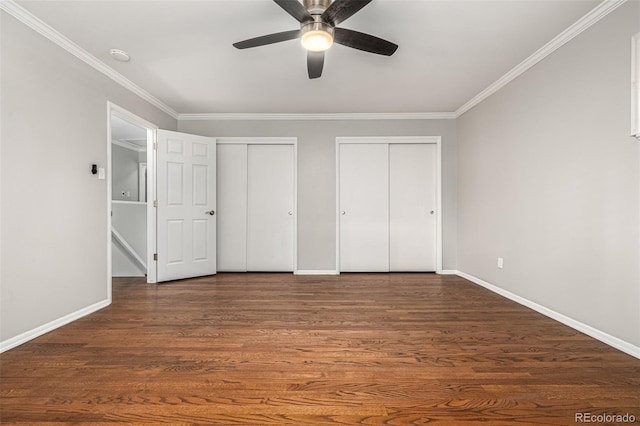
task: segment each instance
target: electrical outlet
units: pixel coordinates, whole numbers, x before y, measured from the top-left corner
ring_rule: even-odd
[[[503,268],[503,264],[504,264],[503,258],[499,257],[497,259],[497,266],[500,270],[501,269]]]

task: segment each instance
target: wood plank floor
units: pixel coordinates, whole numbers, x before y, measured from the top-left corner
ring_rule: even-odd
[[[633,414],[640,424],[640,361],[460,278],[430,274],[345,274],[338,277],[294,276],[290,274],[220,274],[216,276],[149,286],[138,279],[114,279],[113,305],[0,355],[0,421],[4,424],[141,424],[292,424],[299,425],[344,424],[393,425],[412,424],[575,425],[575,413]]]

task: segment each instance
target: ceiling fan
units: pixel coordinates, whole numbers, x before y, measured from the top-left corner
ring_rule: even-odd
[[[239,49],[243,49],[261,46],[301,38],[302,45],[307,49],[307,64],[309,79],[319,78],[322,74],[325,52],[334,42],[342,45],[376,54],[390,56],[397,50],[398,45],[371,35],[343,28],[335,27],[350,17],[373,0],[304,0],[304,5],[297,0],[273,0],[276,3],[300,23],[300,29],[280,32],[245,40],[232,45]]]

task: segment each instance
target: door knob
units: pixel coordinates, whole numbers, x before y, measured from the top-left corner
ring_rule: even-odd
[[[431,210],[430,213],[432,215],[436,212],[433,210]]]
[[[293,212],[292,211],[288,211],[288,215],[291,215],[289,216],[293,215]]]
[[[347,213],[345,211],[341,211],[340,213],[341,215],[345,215]]]
[[[206,214],[211,215],[211,216],[215,215],[215,211],[213,210],[211,210],[205,213]]]

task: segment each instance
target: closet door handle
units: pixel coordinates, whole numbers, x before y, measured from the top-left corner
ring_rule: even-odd
[[[291,215],[289,216],[293,215],[293,211],[288,211],[288,215]]]
[[[346,212],[345,211],[341,211],[340,214],[342,215],[346,215]]]
[[[211,210],[205,213],[206,214],[211,215],[211,216],[215,215],[215,211],[213,210]]]

